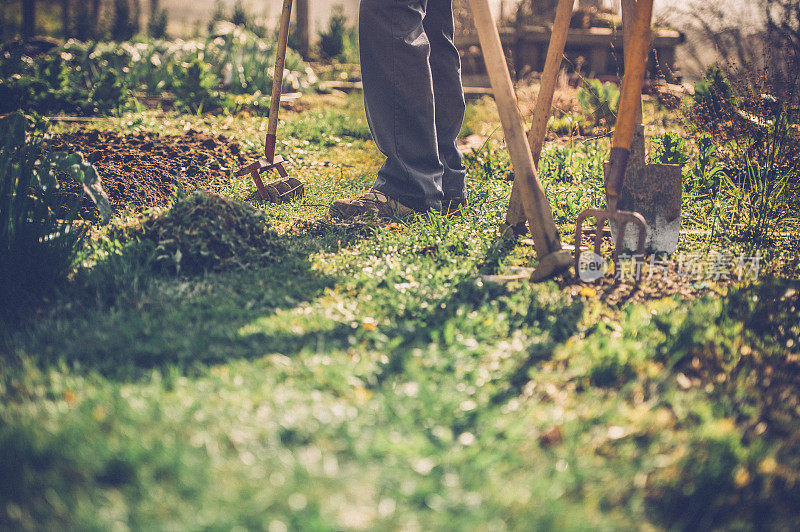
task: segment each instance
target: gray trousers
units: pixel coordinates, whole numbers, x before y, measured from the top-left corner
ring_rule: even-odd
[[[359,19],[360,57],[367,119],[375,142],[386,158],[373,187],[405,205],[419,211],[441,208],[443,201],[464,201],[466,195],[465,177],[466,173],[456,141],[464,116],[465,104],[461,80],[460,59],[453,41],[454,26],[451,0],[361,0]]]

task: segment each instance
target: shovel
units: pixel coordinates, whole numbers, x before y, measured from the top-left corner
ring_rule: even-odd
[[[538,165],[539,160],[543,146],[554,93],[562,59],[575,0],[559,0],[552,29],[543,71],[541,77],[540,89],[536,99],[532,125],[527,134],[528,141],[530,145],[534,166]],[[510,227],[515,236],[526,233],[525,220],[525,212],[521,201],[519,187],[516,180],[513,184],[505,220],[500,229],[503,235]]]
[[[571,263],[571,254],[562,248],[560,237],[553,218],[551,209],[538,176],[526,135],[498,32],[493,19],[488,0],[469,0],[486,67],[489,76],[515,175],[514,185],[519,189],[520,202],[532,233],[539,264],[530,277],[531,281],[542,281],[568,268]]]
[[[596,221],[594,241],[596,255],[600,255],[604,225],[606,221],[615,222],[617,226],[617,236],[612,258],[618,259],[620,249],[624,246],[626,229],[632,224],[638,231],[636,250],[636,256],[643,256],[647,233],[647,227],[644,217],[636,212],[618,210],[619,194],[623,187],[626,170],[637,122],[641,112],[641,91],[644,80],[650,39],[650,26],[652,14],[653,0],[637,0],[629,40],[630,46],[625,52],[625,70],[620,98],[619,108],[605,180],[607,209],[587,209],[580,213],[576,222],[575,243],[575,270],[576,276],[580,274],[581,245],[583,233],[583,223],[590,217],[594,217]]]
[[[304,192],[303,184],[298,179],[289,177],[284,165],[283,157],[275,155],[277,129],[286,53],[292,6],[292,0],[284,0],[281,14],[274,71],[267,132],[265,144],[265,158],[256,161],[238,171],[235,175],[239,177],[250,175],[255,183],[257,190],[253,195],[264,201],[275,203],[282,203],[298,196],[302,196]],[[275,168],[281,179],[265,184],[262,179],[260,174]]]

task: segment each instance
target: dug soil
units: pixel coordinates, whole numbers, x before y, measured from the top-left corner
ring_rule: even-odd
[[[199,189],[216,193],[230,176],[230,170],[234,164],[241,166],[246,160],[239,144],[222,135],[214,136],[191,131],[179,136],[148,133],[124,134],[113,131],[88,129],[66,134],[57,135],[50,141],[48,150],[59,151],[82,152],[97,170],[112,207],[116,212],[128,207],[136,211],[168,204],[178,185],[190,191]],[[96,218],[96,211],[87,198],[81,212],[84,217]],[[65,183],[64,190],[65,196],[73,196],[81,192],[76,183]]]

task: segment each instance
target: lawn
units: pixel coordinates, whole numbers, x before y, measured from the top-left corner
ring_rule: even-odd
[[[510,191],[508,160],[490,99],[470,103],[464,133],[487,140],[468,156],[470,206],[459,216],[424,215],[383,224],[335,223],[326,213],[334,198],[358,195],[369,186],[382,160],[370,137],[359,96],[305,95],[297,111],[283,112],[277,152],[287,158],[290,173],[306,182],[307,196],[287,204],[261,206],[281,248],[273,260],[195,274],[166,267],[155,272],[134,241],[122,242],[114,230],[96,229],[82,254],[83,265],[41,304],[36,314],[2,333],[0,379],[0,529],[422,530],[797,529],[800,525],[800,311],[796,229],[777,231],[757,280],[704,279],[671,291],[629,289],[622,295],[564,278],[536,285],[520,279],[498,284],[490,276],[535,264],[532,245],[497,239]],[[576,214],[586,206],[602,204],[602,166],[609,140],[563,137],[547,146],[539,169],[565,242],[570,242]],[[180,134],[189,129],[239,140],[249,156],[259,152],[264,118],[137,111],[91,123],[90,128]],[[714,199],[684,193],[684,232],[679,253],[754,253],[746,241],[728,239],[709,226]],[[651,108],[647,112],[649,136],[680,129],[669,113]],[[244,199],[251,183],[230,179],[219,190],[225,196]],[[116,228],[137,223],[133,211],[122,211],[111,223]]]

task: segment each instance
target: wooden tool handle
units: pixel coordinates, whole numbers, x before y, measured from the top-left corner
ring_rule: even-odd
[[[538,165],[545,138],[547,124],[552,106],[552,102],[558,75],[561,65],[570,22],[575,0],[559,0],[552,29],[539,91],[537,96],[531,129],[527,132],[527,137],[531,150],[534,166]],[[520,201],[518,188],[516,182],[512,188],[506,218],[506,224],[512,227],[524,222],[524,210]]]
[[[637,0],[636,7],[630,32],[629,49],[625,49],[625,68],[615,129],[612,141],[612,148],[609,160],[611,169],[605,183],[609,207],[616,208],[616,199],[623,185],[625,171],[638,117],[637,108],[641,109],[641,93],[646,70],[651,32],[650,28],[653,4],[653,0]]]
[[[284,0],[281,14],[276,54],[276,58],[273,76],[273,83],[269,114],[265,152],[267,160],[271,163],[274,159],[276,136],[278,121],[278,117],[282,87],[286,53],[292,6],[292,0]]]
[[[531,128],[528,132],[527,137],[530,145],[534,163],[538,164],[545,137],[547,124],[550,114],[556,84],[561,65],[575,0],[559,0],[556,12],[543,71],[541,77],[540,89],[537,96]]]
[[[538,177],[524,129],[501,43],[487,0],[469,0],[484,59],[492,87],[505,137],[506,143],[515,172],[515,182],[520,190],[522,203],[533,237],[537,254],[540,259],[551,253],[561,249],[560,238],[552,216],[552,212]]]

